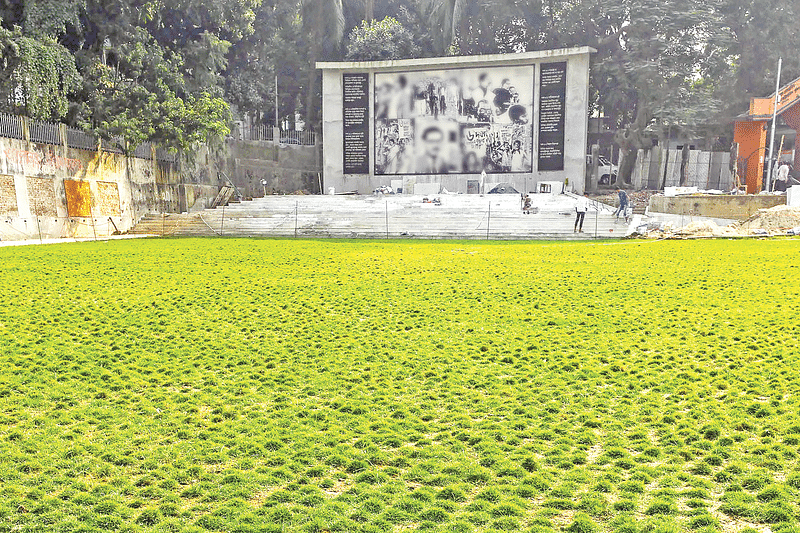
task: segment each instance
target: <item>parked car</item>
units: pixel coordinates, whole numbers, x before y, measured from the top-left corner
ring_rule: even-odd
[[[613,164],[605,156],[599,155],[598,160],[599,176],[598,185],[612,185],[616,182],[618,171],[618,166]],[[587,167],[591,169],[592,159],[591,155],[587,155]]]

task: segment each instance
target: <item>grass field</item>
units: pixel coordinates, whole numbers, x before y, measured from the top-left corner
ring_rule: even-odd
[[[799,240],[579,244],[527,243],[217,240],[153,240],[0,249],[0,532],[201,531],[245,532],[496,531],[657,533],[735,531],[797,532],[800,484]]]

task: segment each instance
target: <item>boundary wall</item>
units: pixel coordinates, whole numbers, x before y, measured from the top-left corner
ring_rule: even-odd
[[[218,188],[216,176],[211,180],[208,172],[190,172],[188,184],[182,176],[180,157],[148,144],[140,146],[129,156],[124,155],[120,147],[121,140],[102,141],[90,134],[61,125],[31,120],[25,117],[2,114],[0,118],[0,240],[14,240],[99,237],[129,231],[144,214],[155,212],[176,212],[205,208],[216,195]]]
[[[231,139],[214,145],[202,145],[190,156],[172,154],[148,144],[140,146],[129,156],[124,155],[119,147],[121,140],[114,142],[101,141],[90,134],[61,125],[29,120],[25,117],[0,114],[0,240],[16,240],[101,237],[130,231],[145,214],[196,212],[207,208],[216,196],[225,180],[230,179],[244,197],[259,197],[269,193],[318,192],[321,181],[319,173],[319,146],[294,145],[267,141],[247,141]]]
[[[682,154],[681,150],[661,150],[658,146],[648,151],[639,150],[631,181],[634,189],[661,190],[665,187],[686,186],[695,186],[702,190],[713,189],[713,190],[730,191],[735,187],[734,178],[730,168],[730,152],[714,152],[695,150],[689,151],[689,159],[686,166],[686,179],[681,184],[681,170]],[[599,167],[599,172],[603,172],[603,167]]]

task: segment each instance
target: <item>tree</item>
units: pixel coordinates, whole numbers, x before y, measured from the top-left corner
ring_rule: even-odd
[[[800,45],[800,34],[791,28],[791,22],[800,16],[800,5],[797,1],[773,0],[720,0],[711,4],[712,10],[711,15],[717,26],[717,31],[710,36],[705,57],[702,64],[707,85],[711,87],[719,99],[724,102],[723,116],[730,118],[746,110],[750,98],[766,96],[774,91],[778,58],[783,57],[783,79],[789,81],[800,75],[800,59],[796,52]]]
[[[241,113],[247,113],[254,121],[273,124],[275,115],[275,80],[278,76],[281,117],[302,107],[297,103],[304,98],[308,76],[307,52],[303,48],[304,39],[299,4],[292,0],[265,0],[257,10],[253,33],[234,44],[229,55],[229,64],[226,74],[226,93],[229,100]]]
[[[105,64],[97,57],[84,66],[84,86],[81,92],[83,100],[74,117],[76,123],[107,138],[122,137],[131,149],[146,141],[173,148],[188,149],[195,143],[206,141],[209,136],[221,136],[229,131],[230,112],[228,104],[221,98],[208,91],[190,92],[181,73],[182,57],[161,48],[141,27],[133,37],[112,49],[111,64]]]
[[[450,48],[458,32],[458,28],[465,10],[468,0],[419,0],[419,9],[426,17],[430,22],[430,26],[438,30],[434,35],[434,42],[435,50],[440,54],[446,53]]]
[[[716,27],[706,2],[701,0],[669,0],[655,4],[646,0],[622,0],[612,4],[598,0],[588,0],[584,2],[550,2],[548,9],[552,17],[551,44],[562,46],[585,44],[595,47],[598,51],[593,60],[591,83],[596,105],[617,124],[618,131],[615,138],[622,155],[618,179],[620,186],[629,183],[639,149],[651,149],[653,139],[678,126],[687,131],[715,115],[719,104],[703,86],[701,67],[707,43]]]
[[[361,26],[354,29],[350,34],[347,49],[346,59],[353,61],[376,60],[403,59],[418,57],[421,52],[420,47],[416,45],[414,35],[395,19],[389,16],[380,21],[363,22]]]
[[[5,102],[5,108],[11,111],[24,113],[33,118],[44,120],[57,120],[66,115],[69,107],[69,94],[79,86],[80,80],[73,55],[57,40],[67,32],[67,28],[78,23],[79,3],[66,1],[50,0],[39,2],[6,2],[0,6],[0,101]]]

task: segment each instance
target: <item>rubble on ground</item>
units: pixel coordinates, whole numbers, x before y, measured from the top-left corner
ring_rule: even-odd
[[[645,190],[635,191],[625,190],[630,202],[635,206],[648,207],[650,197],[661,193],[660,191],[650,190]],[[618,207],[618,194],[616,190],[610,190],[592,194],[591,192],[589,196],[592,200],[601,202],[611,206]]]
[[[735,222],[721,227],[711,220],[695,221],[681,227],[671,222],[657,223],[652,222],[636,227],[632,236],[642,238],[709,238],[718,237],[725,238],[800,235],[800,207],[790,207],[782,205],[766,209],[760,209],[757,214],[741,222]]]
[[[780,205],[767,209],[760,209],[757,214],[742,222],[741,227],[749,229],[763,229],[772,232],[785,232],[790,229],[800,226],[800,207],[791,207],[784,205]]]

